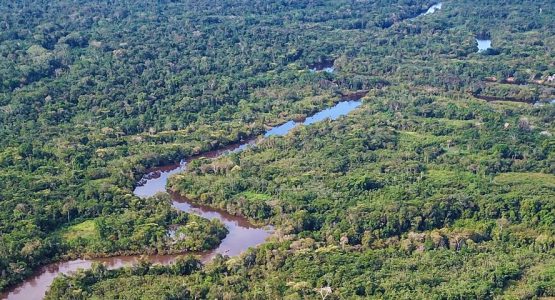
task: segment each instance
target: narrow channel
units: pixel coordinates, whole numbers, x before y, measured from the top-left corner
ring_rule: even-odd
[[[194,204],[174,193],[169,192],[172,198],[172,204],[176,209],[208,219],[218,219],[226,226],[229,232],[218,247],[210,251],[197,253],[203,262],[207,262],[218,254],[233,256],[239,255],[250,247],[254,247],[264,242],[272,233],[272,227],[260,227],[252,224],[245,218],[232,215],[224,211],[206,206]],[[42,268],[20,285],[7,292],[0,295],[1,299],[42,299],[51,283],[58,275],[71,273],[81,269],[89,269],[94,262],[102,262],[109,270],[135,264],[142,255],[133,255],[131,256],[117,256],[105,258],[85,259],[78,259],[69,261],[53,263]],[[224,148],[188,158],[177,164],[169,165],[151,169],[137,184],[133,194],[139,197],[149,197],[161,192],[166,192],[166,185],[169,177],[174,174],[183,172],[189,162],[200,157],[215,158],[231,152],[241,151],[254,144],[256,140],[252,139],[241,143],[234,144]],[[347,100],[354,98],[348,96],[334,106],[323,110],[307,118],[301,122],[290,121],[270,129],[264,134],[265,138],[274,135],[285,135],[294,128],[301,125],[308,125],[328,119],[334,120],[351,112],[362,104],[361,98],[366,93],[354,93],[358,97],[353,100]],[[175,254],[171,255],[150,255],[146,256],[151,263],[158,264],[170,264],[179,256],[184,254]]]

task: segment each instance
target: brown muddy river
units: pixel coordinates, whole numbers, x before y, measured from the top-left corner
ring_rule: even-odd
[[[264,242],[272,233],[272,227],[261,227],[251,224],[247,219],[232,215],[222,210],[194,204],[173,193],[170,193],[175,209],[194,214],[207,219],[218,219],[226,226],[229,232],[218,247],[210,251],[199,253],[203,262],[209,261],[217,254],[232,256],[238,255],[249,248],[254,247]],[[40,268],[36,273],[21,284],[10,290],[0,295],[2,299],[42,299],[53,280],[58,275],[71,273],[77,270],[90,268],[93,262],[100,262],[105,264],[108,268],[113,269],[135,264],[141,256],[135,255],[131,256],[116,256],[107,258],[81,259],[55,263]],[[153,168],[139,181],[134,191],[135,195],[139,197],[148,197],[160,192],[166,192],[166,186],[169,176],[183,171],[189,162],[200,157],[215,158],[230,152],[242,150],[255,143],[253,139],[244,142],[229,146],[219,150],[208,152],[198,156],[191,157],[177,164]],[[309,125],[327,119],[335,120],[339,117],[347,114],[358,107],[362,102],[357,99],[340,102],[330,108],[321,111],[301,122],[295,122],[291,121],[268,130],[264,136],[279,135],[284,135],[294,128],[300,125]],[[150,262],[157,264],[170,264],[180,255],[150,255],[146,256]]]

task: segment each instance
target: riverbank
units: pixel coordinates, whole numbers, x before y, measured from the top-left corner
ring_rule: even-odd
[[[174,193],[169,193],[172,197],[172,206],[179,211],[190,213],[206,219],[216,219],[222,222],[228,230],[228,234],[215,249],[206,252],[194,253],[201,256],[201,261],[206,262],[218,254],[233,256],[238,255],[248,248],[253,247],[265,241],[273,233],[273,228],[269,227],[263,228],[252,223],[246,218],[230,214],[223,210],[208,206],[195,204],[189,200]],[[100,262],[112,269],[136,263],[142,255],[133,255],[91,259],[79,259],[51,264],[40,269],[36,275],[2,296],[8,299],[17,299],[42,298],[54,278],[60,274],[68,274],[82,268],[90,268],[93,262]],[[166,191],[167,182],[170,176],[185,170],[188,163],[201,157],[210,158],[216,158],[230,152],[241,151],[253,143],[254,139],[248,139],[242,142],[229,145],[223,148],[192,156],[182,161],[178,164],[172,164],[151,169],[138,181],[133,194],[140,198],[147,198]],[[308,125],[326,118],[334,119],[348,113],[356,108],[362,102],[347,99],[353,97],[366,95],[367,91],[361,91],[345,95],[346,101],[340,101],[334,106],[325,110],[327,115],[311,121]],[[189,252],[182,252],[178,254],[164,255],[152,255],[146,256],[147,260],[153,263],[168,264],[174,262],[176,257]],[[339,104],[348,102],[357,104],[350,106],[346,109]],[[316,117],[317,113],[310,117]]]

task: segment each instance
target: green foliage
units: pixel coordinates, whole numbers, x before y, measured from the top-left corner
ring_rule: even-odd
[[[83,271],[79,271],[75,277],[60,276],[52,284],[50,293],[45,299],[83,299],[91,297],[91,292],[95,293],[94,299],[112,299],[116,298],[133,299],[139,298],[144,299],[186,299],[191,297],[191,289],[189,289],[186,281],[174,275],[189,275],[199,270],[202,266],[199,260],[191,256],[179,257],[173,265],[169,268],[154,265],[154,266],[145,261],[141,262],[132,268],[125,268],[117,270],[107,270],[102,264],[94,264],[90,270]],[[78,286],[91,285],[97,283],[94,288],[72,289],[67,286]],[[129,276],[127,282],[122,282],[116,279],[121,276]]]
[[[538,263],[553,252],[555,147],[554,105],[533,106],[524,103],[555,98],[550,76],[554,75],[555,13],[552,0],[519,1],[467,0],[445,2],[441,11],[421,17],[433,1],[350,1],[344,0],[300,1],[180,1],[36,1],[0,1],[0,291],[30,275],[35,268],[65,256],[207,249],[217,244],[225,232],[221,226],[172,210],[167,199],[138,199],[131,190],[149,167],[165,164],[261,134],[269,126],[293,119],[300,119],[340,100],[346,94],[359,90],[370,90],[363,107],[350,117],[294,130],[287,138],[269,138],[251,150],[215,161],[200,160],[191,164],[188,172],[171,180],[172,187],[196,200],[278,226],[276,242],[230,260],[220,259],[196,274],[186,276],[169,268],[141,268],[109,277],[100,266],[84,277],[97,276],[93,281],[72,282],[73,278],[60,278],[53,287],[50,298],[242,298],[319,298],[318,289],[330,285],[333,291],[329,298],[494,298],[519,287],[518,297],[553,296],[551,266]],[[485,54],[477,53],[475,37],[492,38],[494,49]],[[308,68],[333,62],[335,73],[310,72]],[[183,238],[172,241],[169,231]]]
[[[132,207],[120,214],[103,216],[74,225],[62,231],[63,240],[67,245],[69,253],[74,255],[85,254],[92,256],[116,254],[147,253],[168,253],[190,251],[201,251],[211,249],[218,245],[228,232],[218,220],[211,221],[192,215],[176,211],[170,207],[170,198],[166,195],[158,195],[152,198],[142,199],[134,202]]]
[[[514,115],[505,116],[506,108],[468,100],[464,105],[443,97],[434,97],[429,101],[431,114],[442,118],[420,117],[419,94],[390,89],[387,93],[376,95],[354,114],[338,122],[327,122],[297,129],[283,138],[271,138],[248,150],[220,160],[231,159],[238,169],[215,173],[203,164],[218,164],[218,160],[196,164],[170,181],[172,188],[197,201],[221,207],[255,219],[268,219],[279,226],[282,241],[270,246],[290,248],[271,257],[283,255],[275,269],[268,267],[269,261],[259,262],[253,268],[263,273],[244,289],[228,287],[226,293],[255,296],[253,291],[269,283],[287,288],[270,290],[275,297],[316,296],[314,289],[328,285],[336,288],[335,297],[346,298],[358,296],[382,298],[487,298],[505,293],[514,284],[524,285],[531,295],[551,295],[523,280],[525,272],[555,252],[555,241],[552,237],[555,219],[553,175],[537,171],[550,170],[553,160],[552,154],[536,146],[552,138],[539,133],[553,128],[553,122],[542,123],[535,117],[536,111],[529,108],[512,108]],[[474,106],[474,119],[467,122],[457,121],[457,115],[444,118],[451,109]],[[388,118],[395,109],[394,104],[401,95],[405,96],[401,118]],[[531,130],[517,125],[525,115],[539,127]],[[252,204],[252,194],[265,194],[263,203]],[[241,257],[244,262],[252,255],[267,257],[266,249]],[[371,259],[354,262],[346,257],[370,255]],[[517,124],[507,128],[498,123]],[[482,123],[475,120],[499,120]],[[366,264],[378,264],[372,270]],[[211,296],[219,295],[214,289]],[[304,264],[310,261],[315,267]]]
[[[83,222],[73,225],[67,228],[63,234],[63,238],[69,243],[76,242],[78,239],[89,240],[97,239],[100,235],[95,221],[91,220],[88,220]]]

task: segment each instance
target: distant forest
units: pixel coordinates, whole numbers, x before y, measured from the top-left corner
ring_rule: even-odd
[[[187,256],[170,266],[141,265],[112,271],[98,264],[73,276],[58,276],[46,297],[50,299],[358,299],[533,299],[555,296],[555,26],[555,3],[551,0],[496,1],[490,0],[443,1],[440,9],[426,13],[437,2],[425,0],[159,0],[155,1],[65,0],[15,0],[0,2],[0,293],[8,290],[48,263],[77,257],[197,251],[215,248],[228,233],[223,224],[173,209],[167,194],[141,200],[132,190],[148,169],[261,135],[270,126],[310,115],[356,92],[365,93],[361,107],[345,117],[295,129],[285,137],[270,137],[245,151],[218,158],[195,160],[186,171],[171,178],[169,188],[188,198],[276,228],[269,241],[236,257],[219,256],[203,266],[195,256]],[[166,233],[179,225],[186,239],[175,244]],[[492,48],[479,52],[476,39],[490,39]],[[333,66],[334,72],[310,71],[321,65]]]

